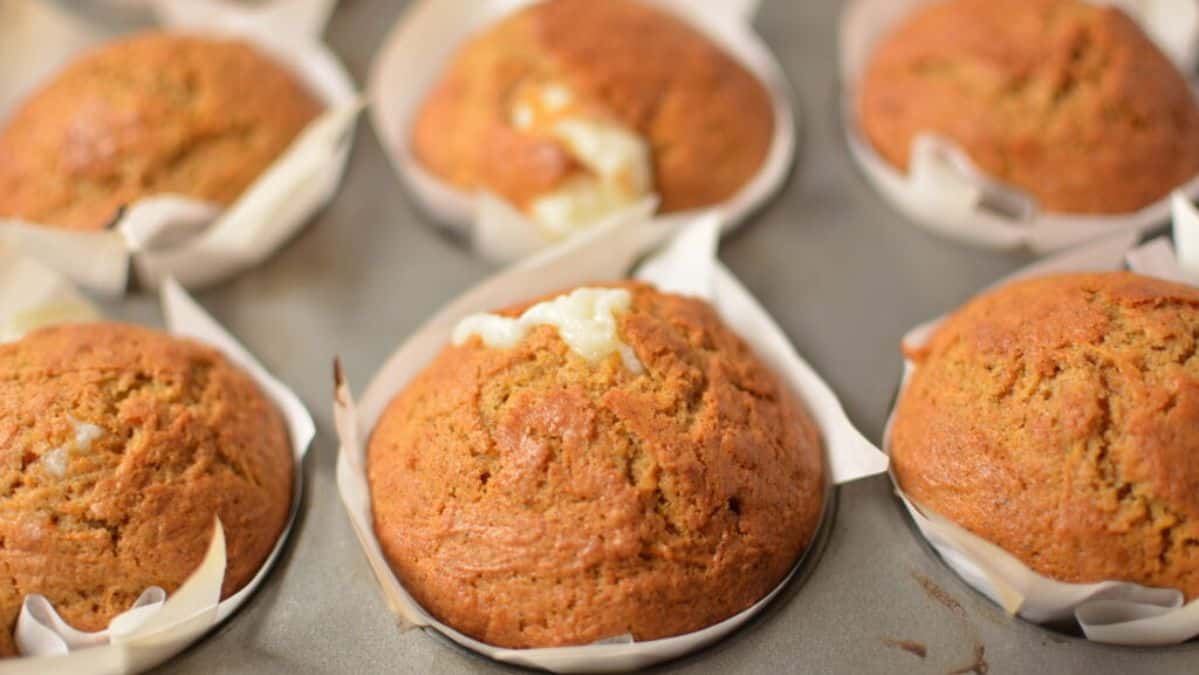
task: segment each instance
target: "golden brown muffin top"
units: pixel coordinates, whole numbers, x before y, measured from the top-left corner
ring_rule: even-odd
[[[1187,82],[1163,53],[1123,11],[1078,0],[951,0],[932,4],[913,13],[879,44],[860,84],[856,115],[867,139],[888,162],[906,171],[912,139],[924,130],[955,140],[983,171],[1034,196],[1045,211],[1079,213],[1119,213],[1133,211],[1150,204],[1199,173],[1199,110]]]
[[[718,622],[750,606],[777,585],[812,538],[821,515],[825,486],[821,437],[801,405],[704,301],[659,292],[644,284],[626,283],[632,306],[618,317],[618,334],[644,365],[635,375],[615,353],[594,364],[569,349],[553,327],[539,326],[512,348],[489,348],[476,336],[446,348],[387,408],[369,440],[368,465],[376,534],[398,578],[420,604],[450,626],[490,644],[511,647],[580,644],[629,633],[641,641],[693,631]],[[513,317],[532,302],[501,312]]]
[[[918,366],[900,399],[890,442],[895,476],[914,501],[1006,549],[1042,575],[1068,582],[1093,582],[1112,579],[1180,589],[1191,599],[1199,596],[1199,318],[1199,289],[1127,273],[1059,275],[1017,282],[980,296],[946,319],[926,347],[910,354]]]
[[[71,229],[93,230],[105,227],[122,207],[144,197],[171,193],[228,206],[275,160],[323,107],[295,76],[245,42],[154,31],[111,42],[74,61],[17,109],[0,134],[0,216]]]
[[[651,150],[654,183],[664,211],[676,211],[714,204],[730,198],[754,176],[768,155],[775,123],[769,95],[759,81],[706,37],[677,18],[633,0],[547,0],[512,15],[467,41],[421,108],[412,131],[417,158],[444,180],[467,189],[486,187],[523,208],[535,197],[553,190],[583,170],[561,142],[541,132],[517,130],[510,118],[515,98],[526,96],[530,88],[556,84],[567,86],[579,100],[575,108],[609,117],[647,139]]]
[[[0,655],[15,655],[12,633],[25,594],[45,594],[67,622],[82,631],[100,630],[117,614],[126,611],[145,589],[156,584],[171,593],[197,568],[210,542],[215,514],[224,526],[228,560],[222,593],[225,598],[244,586],[258,570],[282,532],[291,503],[293,458],[281,416],[249,377],[208,346],[134,326],[108,322],[44,328],[17,342],[0,345],[0,542],[0,620]]]

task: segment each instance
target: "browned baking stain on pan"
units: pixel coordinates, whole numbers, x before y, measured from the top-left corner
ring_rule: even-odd
[[[345,380],[342,365],[339,357],[335,357],[333,363],[334,390],[335,402],[341,405],[346,405],[347,401],[343,400],[341,388]]]
[[[902,640],[890,638],[883,638],[882,641],[886,646],[900,649],[923,659],[927,656],[927,648],[923,643],[909,640]]]
[[[974,659],[972,663],[964,667],[950,671],[947,675],[987,675],[989,672],[989,665],[985,658],[985,646],[980,643],[976,643],[974,650]]]
[[[912,576],[922,587],[928,596],[952,611],[959,614],[965,614],[964,609],[956,599],[929,578],[917,572],[913,572]]]

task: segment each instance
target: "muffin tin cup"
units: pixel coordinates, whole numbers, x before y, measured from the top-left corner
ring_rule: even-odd
[[[1169,220],[1170,206],[1168,196],[1132,213],[1104,215],[1080,215],[1041,212],[1031,195],[988,176],[973,163],[956,143],[932,133],[920,134],[913,141],[909,172],[902,172],[880,156],[860,131],[856,114],[857,86],[879,41],[909,13],[935,0],[850,0],[840,20],[841,116],[851,155],[874,188],[898,210],[915,223],[938,234],[978,246],[1000,249],[1027,249],[1040,254],[1124,232],[1140,232]],[[1129,0],[1099,3],[1117,5],[1128,11],[1192,81],[1199,57],[1199,6],[1190,0],[1150,0],[1136,3]],[[1199,196],[1199,175],[1177,188],[1191,197]]]
[[[0,219],[0,240],[50,265],[82,286],[103,294],[118,295],[127,290],[131,266],[142,285],[155,287],[169,276],[192,289],[216,283],[262,262],[299,230],[335,194],[349,156],[353,124],[361,107],[353,82],[332,53],[316,39],[331,6],[329,0],[296,0],[287,7],[278,4],[256,9],[241,9],[213,0],[156,0],[147,3],[169,31],[246,39],[299,77],[324,104],[326,111],[306,127],[288,149],[228,208],[176,195],[155,195],[127,205],[104,232],[78,232],[10,219]],[[1,44],[12,39],[17,59],[0,67],[0,115],[6,115],[21,98],[80,51],[118,36],[104,27],[46,3],[8,3],[0,7]],[[24,63],[37,64],[25,70]]]
[[[215,22],[221,24],[250,24],[270,27],[271,32],[292,35],[302,35],[314,39],[319,39],[336,5],[338,0],[261,0],[246,7],[239,7],[223,2],[187,0],[108,0],[112,2],[138,3],[153,10],[163,25],[201,25]]]
[[[313,420],[297,396],[262,367],[253,356],[206,313],[178,284],[168,278],[161,286],[163,311],[170,334],[195,339],[221,351],[229,360],[246,371],[281,412],[288,431],[294,458],[293,494],[287,523],[277,542],[257,573],[240,591],[221,601],[220,597],[225,568],[224,535],[217,518],[212,541],[201,565],[169,598],[160,587],[147,588],[129,611],[113,618],[106,630],[85,634],[66,625],[43,595],[26,596],[14,635],[23,657],[4,662],[4,672],[15,675],[69,672],[78,675],[107,675],[145,671],[177,654],[235,612],[258,588],[278,557],[292,529],[302,496],[303,458],[316,431]],[[101,316],[60,275],[40,263],[0,249],[0,340],[11,340],[39,326],[66,321],[89,321]]]
[[[561,672],[602,672],[634,669],[685,655],[729,635],[762,609],[788,583],[785,578],[770,594],[743,612],[703,630],[660,640],[635,642],[627,635],[585,646],[530,649],[504,649],[481,643],[439,622],[417,604],[399,582],[386,561],[373,531],[369,488],[365,471],[365,441],[390,400],[442,350],[459,318],[597,279],[635,278],[654,283],[660,290],[697,296],[710,301],[722,317],[801,398],[820,429],[825,447],[830,482],[836,485],[886,471],[887,459],[853,427],[832,391],[795,352],[782,332],[756,301],[714,256],[721,225],[718,213],[701,214],[688,224],[646,222],[651,207],[645,204],[641,216],[590,230],[570,241],[507,269],[451,302],[402,345],[381,368],[359,402],[354,402],[349,385],[338,372],[333,412],[341,444],[337,466],[338,486],[352,525],[391,610],[402,628],[431,627],[461,646],[500,662]],[[636,260],[661,246],[661,250],[630,274]]]
[[[1124,645],[1156,646],[1180,643],[1199,635],[1199,600],[1186,604],[1182,592],[1175,589],[1152,588],[1114,580],[1088,584],[1062,582],[1038,574],[1010,553],[912,501],[900,488],[892,475],[895,490],[922,536],[949,566],[969,584],[1009,612],[1035,623],[1055,625],[1073,619],[1090,641]],[[1138,247],[1136,233],[1125,233],[1060,254],[1027,268],[997,284],[1055,273],[1090,271],[1115,271],[1127,266],[1136,272],[1173,281],[1196,284],[1199,275],[1188,275],[1167,238],[1161,237]],[[907,347],[917,348],[927,343],[942,317],[912,329],[902,340]],[[884,430],[883,447],[889,453],[890,432],[895,413],[894,407]],[[907,360],[900,388],[900,396],[916,366]],[[1191,218],[1197,216],[1190,201],[1178,196],[1178,209],[1189,209]],[[1176,231],[1194,227],[1198,220],[1179,226],[1180,218],[1176,218]]]
[[[556,243],[545,238],[529,218],[497,196],[484,191],[475,193],[453,186],[425,169],[415,157],[411,141],[411,128],[422,101],[443,74],[456,49],[471,35],[530,4],[535,0],[419,0],[411,5],[383,43],[371,67],[368,86],[371,118],[393,167],[426,214],[451,232],[466,239],[475,253],[493,261],[508,262],[525,257]],[[729,200],[712,208],[721,211],[724,231],[731,231],[748,218],[782,187],[795,157],[797,116],[792,106],[793,93],[782,69],[751,24],[758,5],[757,0],[646,0],[682,18],[734,57],[762,83],[770,95],[776,128],[768,154],[758,173]],[[701,210],[668,214],[662,217],[676,223],[689,221]]]

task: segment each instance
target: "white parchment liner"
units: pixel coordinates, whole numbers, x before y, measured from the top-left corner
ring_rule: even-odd
[[[152,587],[143,592],[130,610],[114,618],[106,630],[83,634],[64,623],[43,595],[26,596],[15,634],[23,658],[0,660],[0,673],[7,675],[41,675],[52,671],[80,675],[108,675],[145,671],[178,653],[237,610],[263,581],[282,549],[294,522],[302,494],[303,458],[315,433],[314,422],[297,396],[265,370],[252,355],[207,314],[179,285],[169,278],[161,285],[163,311],[169,333],[189,337],[214,347],[250,375],[282,413],[289,434],[295,463],[292,501],[285,530],[252,581],[224,601],[219,600],[225,568],[224,535],[217,521],[213,540],[202,564],[169,599],[161,588]],[[100,315],[61,276],[41,264],[0,248],[0,339],[11,340],[39,326],[68,321],[92,321]]]
[[[428,215],[455,232],[469,236],[475,251],[490,260],[514,261],[552,244],[528,218],[496,196],[460,190],[429,172],[415,159],[411,143],[411,128],[422,101],[441,77],[457,49],[471,35],[536,0],[417,0],[408,8],[392,30],[372,63],[368,86],[372,122],[395,169]],[[645,0],[685,19],[733,56],[761,81],[771,96],[775,122],[774,137],[767,157],[757,174],[732,199],[715,207],[721,211],[726,231],[743,222],[781,187],[794,158],[796,142],[796,115],[791,102],[793,94],[782,69],[751,25],[759,0]],[[673,221],[691,220],[699,211],[668,214]]]
[[[79,284],[109,296],[125,291],[131,261],[142,283],[154,287],[169,275],[191,288],[213,284],[267,259],[334,195],[349,156],[352,125],[361,106],[353,82],[331,51],[316,39],[331,7],[330,0],[291,0],[287,7],[243,8],[216,0],[147,0],[164,27],[181,32],[246,39],[296,74],[327,108],[229,208],[175,195],[157,195],[130,204],[108,231],[82,233],[0,218],[0,241],[47,263]],[[0,125],[17,103],[81,51],[116,37],[104,28],[47,2],[9,2],[0,4]]]
[[[1148,646],[1174,644],[1199,635],[1199,600],[1184,605],[1183,593],[1173,589],[1150,588],[1131,583],[1114,581],[1084,584],[1066,583],[1040,575],[1005,550],[909,500],[896,483],[896,490],[921,533],[946,562],[971,585],[1011,613],[1040,624],[1075,618],[1088,639],[1105,643]],[[1179,261],[1167,238],[1161,237],[1137,248],[1137,233],[1123,233],[1061,254],[1024,269],[996,285],[1020,279],[1066,272],[1119,270],[1126,264],[1135,272],[1174,281],[1199,285],[1199,274],[1187,274],[1183,268],[1199,269],[1199,256]],[[1199,241],[1199,215],[1190,201],[1176,192],[1175,233],[1179,241]],[[914,328],[903,339],[905,346],[919,347],[929,340],[943,317]],[[895,413],[894,408],[884,431],[884,450],[889,452],[890,432]],[[916,365],[906,360],[901,393]]]
[[[727,620],[703,630],[671,638],[635,643],[626,636],[616,642],[574,647],[530,649],[505,649],[483,644],[437,621],[420,607],[401,586],[383,556],[373,530],[369,491],[365,473],[365,441],[389,401],[446,345],[458,320],[470,313],[484,311],[584,283],[626,277],[635,260],[677,231],[662,252],[641,266],[635,276],[664,290],[706,298],[757,354],[799,394],[822,433],[831,481],[838,484],[886,471],[887,460],[852,426],[833,392],[796,353],[778,326],[714,255],[721,222],[715,213],[700,215],[684,226],[643,222],[644,216],[595,228],[574,239],[504,271],[452,301],[403,344],[386,362],[356,405],[347,382],[339,381],[334,411],[341,446],[338,461],[338,485],[353,526],[392,611],[403,628],[432,627],[459,644],[498,661],[559,672],[605,672],[635,669],[680,656],[713,642],[735,630],[768,603],[786,585],[786,579],[760,602]]]
[[[975,245],[1001,249],[1026,248],[1039,254],[1122,232],[1138,232],[1167,221],[1171,213],[1168,197],[1130,213],[1106,215],[1078,215],[1040,212],[1032,196],[987,176],[973,164],[956,143],[932,133],[920,134],[913,141],[910,171],[905,174],[883,159],[859,130],[856,110],[857,88],[878,43],[910,12],[936,0],[849,0],[840,21],[841,117],[851,154],[874,187],[910,220],[939,234]],[[1192,0],[1109,0],[1095,3],[1117,5],[1132,15],[1191,80],[1199,58],[1199,6]],[[1199,175],[1178,188],[1191,196],[1199,196]]]

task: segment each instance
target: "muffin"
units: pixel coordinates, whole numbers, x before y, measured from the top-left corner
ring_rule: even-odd
[[[977,298],[944,321],[926,347],[908,355],[918,365],[899,401],[890,441],[894,475],[905,492],[917,504],[998,545],[1044,576],[1070,583],[1115,580],[1179,589],[1191,600],[1199,597],[1199,314],[1199,289],[1127,273],[1059,275],[1011,284]]]
[[[814,535],[822,512],[825,484],[821,436],[799,402],[704,301],[659,292],[644,284],[628,283],[586,289],[464,320],[451,343],[387,407],[370,437],[367,468],[377,539],[397,578],[422,606],[446,624],[487,644],[516,648],[584,644],[629,633],[639,642],[690,632],[724,620],[760,600],[783,579]]]
[[[763,85],[717,45],[681,20],[633,0],[550,0],[525,8],[475,36],[464,45],[418,111],[411,131],[415,156],[431,172],[460,189],[488,189],[529,214],[548,235],[560,236],[590,223],[613,210],[656,191],[662,211],[678,211],[712,205],[729,199],[753,177],[768,156],[775,124],[771,102]]]
[[[196,569],[210,544],[215,516],[219,516],[225,532],[228,557],[221,597],[232,595],[255,575],[283,532],[291,502],[293,458],[282,418],[252,380],[212,348],[142,328],[110,322],[44,328],[17,342],[0,345],[0,542],[0,609],[5,628],[0,633],[0,655],[17,654],[12,634],[25,595],[44,594],[68,623],[83,632],[104,629],[112,617],[127,610],[146,587],[159,586],[171,593]]]
[[[323,107],[292,74],[245,42],[168,33],[152,32],[106,44],[74,62],[18,107],[0,134],[0,216],[74,230],[100,230],[113,221],[122,207],[143,198],[168,193],[229,206],[286,148]]]
[[[917,10],[879,44],[860,83],[856,114],[862,134],[886,161],[906,172],[914,137],[925,131],[953,140],[986,173],[1033,196],[1044,211],[1083,214],[1127,213],[1148,205],[1199,174],[1199,110],[1187,82],[1171,62],[1127,15],[1117,8],[1076,0],[947,0]]]

